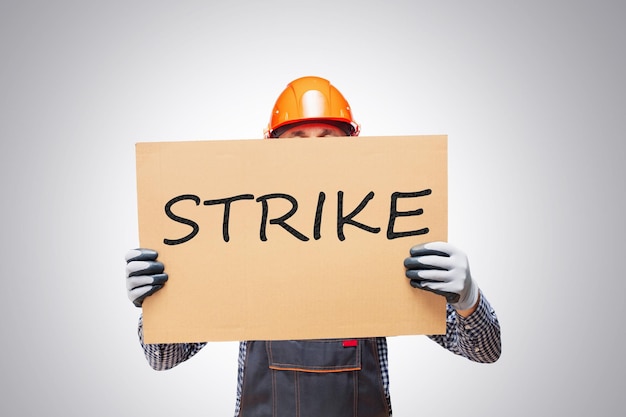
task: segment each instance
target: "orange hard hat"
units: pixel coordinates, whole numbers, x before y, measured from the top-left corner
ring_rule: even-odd
[[[313,76],[307,76],[291,81],[277,99],[272,112],[268,126],[265,130],[265,138],[277,138],[284,129],[304,122],[315,121],[323,122],[337,125],[345,131],[348,136],[358,136],[361,127],[354,121],[349,104],[342,94],[326,79]]]

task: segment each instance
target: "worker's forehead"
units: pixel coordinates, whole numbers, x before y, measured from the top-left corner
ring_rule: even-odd
[[[335,125],[321,121],[302,123],[286,129],[280,136],[283,137],[306,136],[345,136],[345,132]]]

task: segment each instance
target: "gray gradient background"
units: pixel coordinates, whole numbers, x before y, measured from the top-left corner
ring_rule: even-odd
[[[338,2],[248,1],[42,2],[5,0],[0,3],[0,157],[2,209],[0,332],[2,336],[0,415],[129,416],[230,416],[234,409],[237,343],[211,343],[194,359],[169,372],[153,372],[146,364],[135,334],[139,311],[125,298],[123,253],[137,245],[134,143],[139,141],[260,138],[274,99],[289,80],[309,73],[330,78],[349,99],[365,135],[448,134],[450,151],[450,240],[468,252],[473,273],[497,311],[503,328],[503,357],[494,365],[480,365],[458,358],[421,336],[390,338],[391,389],[395,415],[462,416],[608,416],[623,403],[624,345],[624,187],[625,8],[622,2],[488,2],[346,1]]]

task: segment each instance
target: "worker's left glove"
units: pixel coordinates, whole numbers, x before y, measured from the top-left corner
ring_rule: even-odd
[[[465,253],[447,242],[433,242],[415,246],[410,249],[410,257],[405,259],[406,275],[410,280],[411,286],[430,291],[445,296],[448,303],[457,310],[467,310],[474,306],[478,299],[479,293],[478,287],[472,279],[467,257]]]

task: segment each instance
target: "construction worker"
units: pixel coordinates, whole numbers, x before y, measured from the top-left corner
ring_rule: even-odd
[[[294,416],[302,415],[332,417],[386,417],[392,415],[390,398],[386,340],[383,336],[346,341],[334,339],[281,341],[240,341],[235,417]],[[427,290],[445,296],[447,300],[447,327],[445,335],[427,336],[450,351],[476,362],[491,363],[498,359],[501,351],[500,326],[496,315],[471,274],[467,257],[463,251],[446,242],[431,242],[407,248],[408,255],[404,262],[408,282],[416,291]],[[346,99],[327,79],[309,76],[297,79],[288,84],[276,101],[265,134],[267,139],[280,138],[336,136],[359,136],[360,126],[353,118],[352,111]],[[145,298],[162,288],[168,277],[154,250],[134,249],[126,254],[127,268],[126,279],[128,295],[134,305],[140,306]],[[140,341],[149,364],[156,370],[170,369],[194,356],[206,343],[144,344],[141,316],[138,330]],[[349,355],[358,355],[359,366],[354,366],[355,359]],[[346,343],[359,348],[346,350]]]

